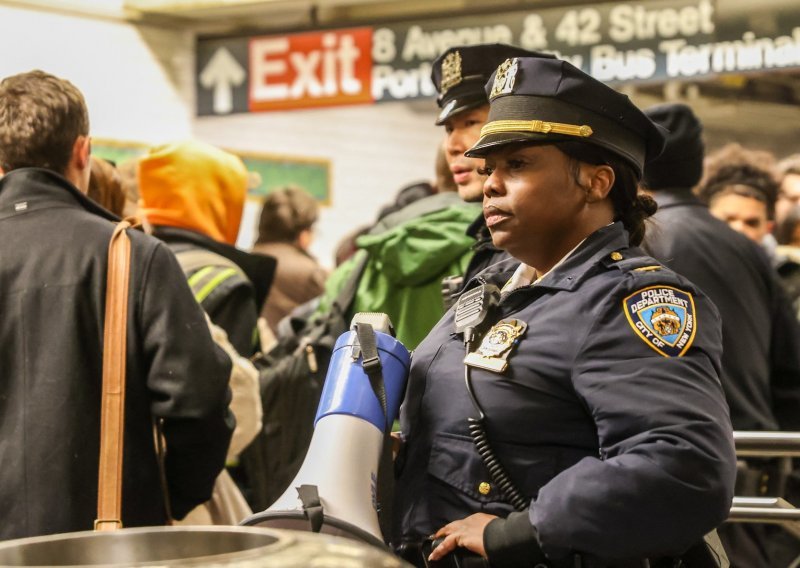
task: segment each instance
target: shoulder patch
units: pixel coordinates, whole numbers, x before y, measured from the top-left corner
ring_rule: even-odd
[[[694,340],[696,330],[695,309],[693,297],[691,293],[666,285],[658,285],[640,289],[623,300],[623,310],[628,321],[636,334],[649,346],[664,357],[683,356]]]

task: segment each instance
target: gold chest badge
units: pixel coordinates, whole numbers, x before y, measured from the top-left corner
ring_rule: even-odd
[[[502,320],[495,324],[483,338],[477,350],[468,354],[464,360],[465,364],[498,373],[504,372],[508,365],[507,358],[520,337],[525,333],[527,326],[525,322],[515,319]]]

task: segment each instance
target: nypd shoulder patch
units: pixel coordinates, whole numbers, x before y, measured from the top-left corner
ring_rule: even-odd
[[[694,340],[697,324],[695,317],[694,299],[691,293],[669,286],[663,285],[643,288],[623,299],[623,307],[627,319],[636,334],[655,351],[666,357],[684,356]]]

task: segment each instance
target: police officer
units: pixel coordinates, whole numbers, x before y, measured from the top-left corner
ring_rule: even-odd
[[[642,566],[646,558],[652,565],[678,558],[727,517],[733,493],[735,459],[730,421],[719,378],[721,344],[719,314],[697,287],[639,251],[646,217],[656,210],[653,201],[636,193],[644,162],[661,151],[665,134],[624,97],[562,60],[524,57],[505,60],[486,85],[492,107],[480,139],[467,155],[485,158],[484,215],[494,243],[515,257],[493,271],[484,272],[416,349],[401,417],[404,444],[398,463],[396,545],[411,545],[431,535],[437,540],[429,559],[436,561],[465,549],[487,558],[491,566]]]
[[[467,157],[464,153],[480,139],[480,130],[488,118],[489,104],[484,87],[488,79],[500,63],[510,57],[542,57],[553,58],[552,55],[530,51],[504,44],[481,44],[468,46],[454,46],[445,51],[433,62],[431,78],[438,92],[437,103],[441,110],[436,120],[436,125],[444,127],[446,133],[444,144],[445,159],[458,190],[459,196],[463,201],[479,203],[483,198],[483,184],[486,178],[480,171],[482,159]],[[455,291],[485,268],[508,258],[506,252],[494,246],[483,215],[479,215],[467,230],[467,234],[474,239],[473,254],[465,273],[445,284],[444,290],[447,297],[448,287]]]

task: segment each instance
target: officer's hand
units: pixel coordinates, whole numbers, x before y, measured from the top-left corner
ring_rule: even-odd
[[[428,560],[437,561],[458,547],[465,548],[486,558],[483,542],[484,529],[496,516],[483,513],[476,513],[466,518],[449,523],[434,534],[434,539],[444,539],[431,553]]]

